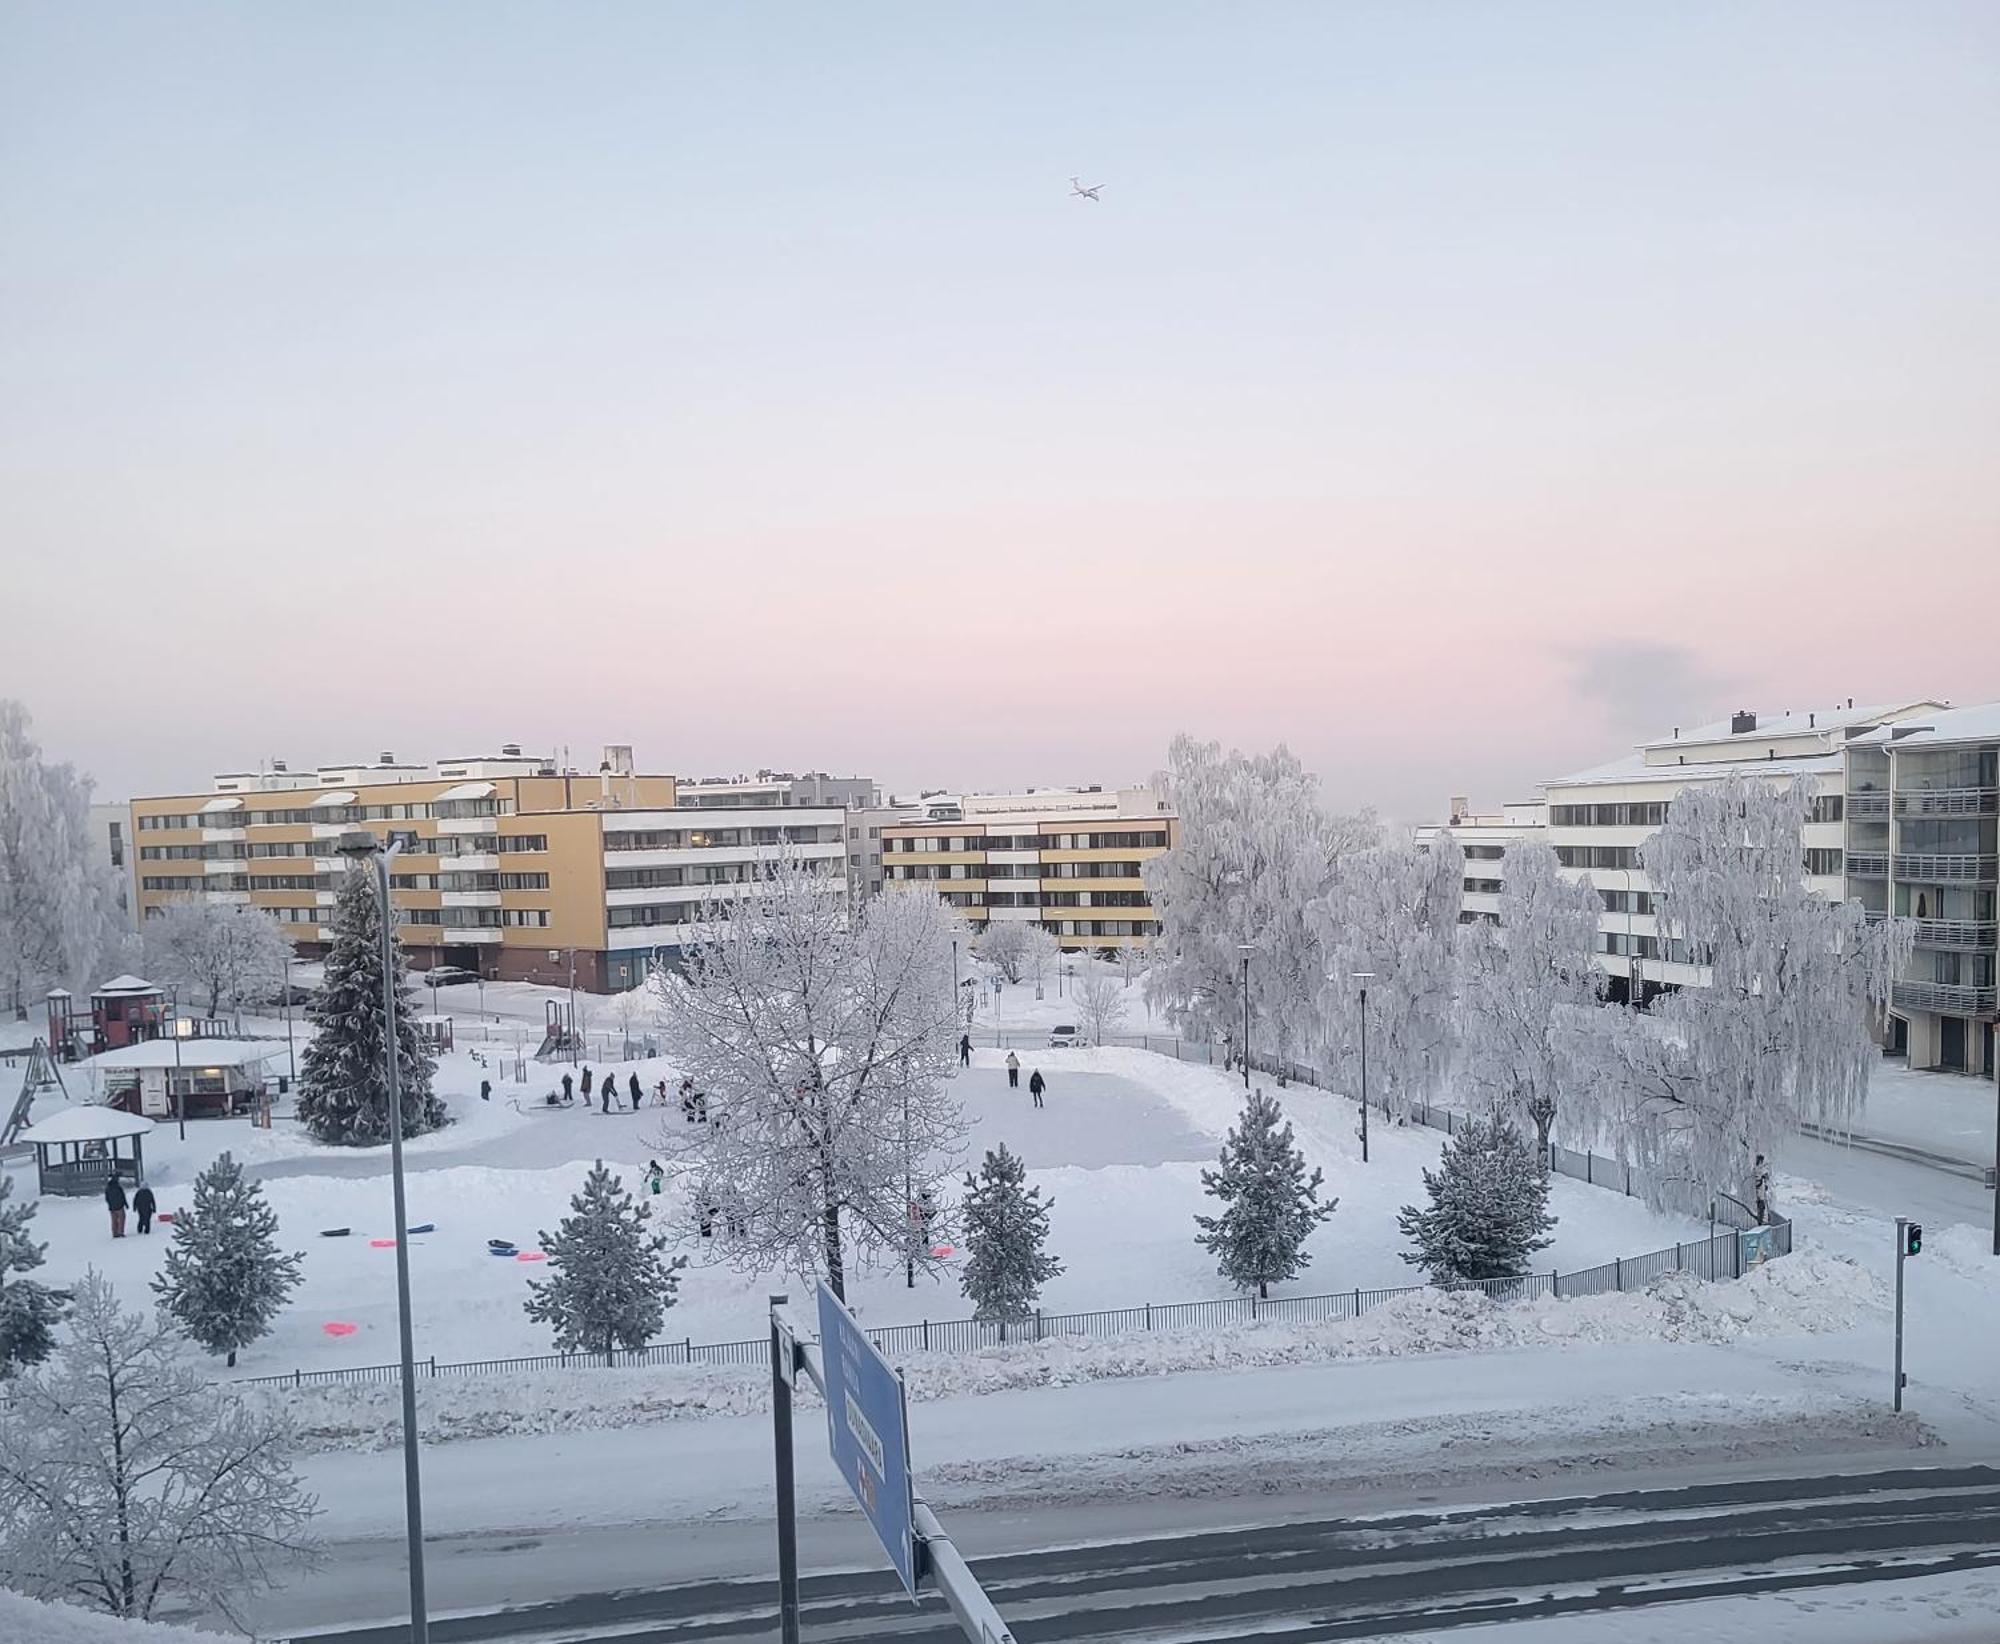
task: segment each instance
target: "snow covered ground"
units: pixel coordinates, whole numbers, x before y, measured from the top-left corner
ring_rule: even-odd
[[[1992,1081],[1957,1074],[1909,1069],[1906,1061],[1897,1059],[1882,1062],[1873,1071],[1866,1110],[1856,1132],[1861,1135],[1915,1147],[1985,1166],[1994,1163],[1996,1094]]]
[[[1068,1265],[1043,1296],[1048,1312],[1133,1307],[1230,1295],[1194,1236],[1193,1216],[1208,1207],[1199,1181],[1239,1108],[1241,1085],[1219,1071],[1131,1049],[1036,1051],[1022,1058],[1050,1081],[1045,1110],[1006,1084],[1001,1051],[980,1051],[956,1087],[973,1126],[965,1162],[1003,1141],[1028,1161],[1032,1180],[1054,1196],[1051,1247]],[[506,1238],[529,1250],[564,1214],[589,1162],[600,1157],[625,1166],[629,1186],[682,1117],[677,1106],[611,1114],[509,1101],[479,1102],[476,1052],[446,1057],[438,1082],[458,1123],[409,1144],[410,1221],[438,1229],[411,1241],[419,1355],[449,1362],[548,1353],[548,1336],[520,1310],[534,1265],[492,1258],[485,1241]],[[238,1120],[190,1123],[186,1144],[164,1123],[147,1140],[148,1172],[167,1211],[184,1197],[196,1171],[227,1146],[255,1167],[289,1242],[305,1253],[305,1280],[271,1336],[239,1355],[240,1375],[383,1363],[394,1358],[393,1248],[374,1245],[393,1228],[385,1152],[318,1147],[291,1121],[264,1132]],[[1443,1138],[1435,1131],[1376,1127],[1371,1165],[1361,1166],[1350,1103],[1298,1087],[1283,1098],[1307,1155],[1324,1169],[1341,1209],[1312,1236],[1310,1268],[1274,1295],[1391,1287],[1421,1281],[1402,1259],[1396,1209],[1421,1197],[1420,1170],[1434,1161]],[[1555,1242],[1538,1265],[1572,1270],[1702,1237],[1706,1227],[1563,1178],[1554,1183]],[[760,1335],[769,1293],[802,1288],[782,1272],[741,1272],[713,1260],[715,1247],[696,1248],[665,1334],[702,1343]],[[48,1275],[63,1283],[95,1265],[131,1300],[143,1300],[165,1239],[113,1241],[97,1200],[45,1200],[36,1233],[50,1242]],[[908,1290],[899,1266],[861,1274],[850,1294],[871,1324],[967,1317],[953,1262]],[[672,1073],[661,1061],[615,1065],[619,1086],[636,1069],[645,1090]],[[353,1333],[328,1335],[327,1323],[355,1325]]]
[[[46,1604],[0,1588],[0,1638],[19,1644],[198,1644],[213,1644],[214,1634],[180,1626],[124,1620],[62,1604]]]

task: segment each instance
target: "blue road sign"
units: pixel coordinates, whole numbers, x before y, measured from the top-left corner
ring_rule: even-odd
[[[918,1577],[914,1531],[905,1392],[903,1381],[824,1281],[818,1287],[820,1335],[831,1455],[909,1592],[915,1597]]]

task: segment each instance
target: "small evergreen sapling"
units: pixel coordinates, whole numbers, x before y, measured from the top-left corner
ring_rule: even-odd
[[[240,1166],[227,1151],[196,1178],[193,1209],[177,1213],[162,1270],[152,1283],[163,1310],[175,1319],[187,1336],[210,1352],[226,1354],[226,1366],[235,1367],[237,1351],[264,1336],[300,1279],[302,1253],[282,1254],[276,1244],[277,1218],[258,1185],[245,1180]]]
[[[53,1329],[62,1312],[61,1304],[47,1286],[17,1276],[42,1265],[47,1247],[29,1237],[28,1226],[39,1207],[32,1201],[8,1203],[14,1186],[11,1176],[0,1170],[0,1380],[4,1380],[18,1368],[38,1363],[47,1357],[54,1344]]]
[[[1425,1269],[1435,1283],[1449,1287],[1472,1281],[1513,1277],[1525,1273],[1529,1255],[1547,1246],[1556,1219],[1547,1213],[1548,1182],[1519,1132],[1502,1119],[1474,1120],[1444,1145],[1439,1170],[1422,1172],[1430,1208],[1403,1207],[1398,1227],[1416,1246],[1402,1258]]]
[[[389,1137],[383,1016],[383,982],[380,920],[372,869],[354,868],[344,878],[334,910],[335,937],[325,962],[323,984],[307,1004],[307,1015],[317,1031],[300,1056],[300,1084],[296,1113],[317,1140],[331,1144],[360,1146],[385,1144]],[[431,1089],[436,1064],[417,1034],[414,1003],[399,942],[393,945],[395,972],[395,1021],[404,1136],[436,1129],[447,1121],[444,1106]]]
[[[965,1178],[966,1196],[962,1207],[968,1256],[961,1285],[979,1320],[1012,1320],[1026,1318],[1034,1311],[1042,1285],[1064,1271],[1062,1262],[1044,1253],[1053,1199],[1043,1199],[1040,1189],[1026,1187],[1024,1162],[1004,1145],[986,1153],[979,1172]]]
[[[1276,1100],[1259,1088],[1247,1099],[1236,1126],[1228,1133],[1218,1169],[1202,1171],[1203,1188],[1223,1204],[1219,1216],[1197,1216],[1198,1241],[1218,1258],[1218,1272],[1240,1289],[1255,1289],[1260,1298],[1267,1297],[1269,1284],[1295,1277],[1311,1260],[1302,1248],[1315,1227],[1334,1213],[1338,1200],[1317,1201],[1324,1177],[1317,1167],[1309,1173]]]
[[[555,1234],[539,1235],[548,1260],[549,1277],[529,1282],[528,1317],[551,1326],[558,1352],[579,1350],[609,1353],[618,1346],[634,1351],[647,1345],[661,1330],[666,1310],[675,1303],[680,1271],[688,1264],[685,1256],[663,1259],[667,1236],[649,1229],[650,1205],[635,1201],[600,1159],[590,1170],[582,1191],[572,1196],[572,1211]]]

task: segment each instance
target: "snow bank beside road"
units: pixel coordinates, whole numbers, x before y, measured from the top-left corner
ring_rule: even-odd
[[[216,1635],[185,1627],[121,1619],[64,1604],[46,1603],[0,1588],[0,1637],[26,1644],[214,1644]]]
[[[1760,1268],[1738,1283],[1711,1284],[1669,1274],[1642,1292],[1497,1304],[1476,1293],[1425,1292],[1395,1299],[1350,1321],[1315,1325],[1260,1323],[1218,1330],[1159,1331],[1106,1338],[1059,1337],[955,1355],[915,1354],[903,1362],[913,1400],[925,1401],[1112,1379],[1440,1353],[1484,1353],[1562,1344],[1655,1342],[1710,1343],[1845,1330],[1888,1305],[1882,1282],[1844,1258],[1806,1252]],[[556,1370],[426,1380],[420,1386],[420,1417],[426,1442],[644,1426],[758,1412],[767,1408],[768,1373],[760,1368],[700,1366]],[[246,1389],[247,1394],[280,1400],[299,1426],[302,1446],[314,1450],[385,1448],[399,1442],[399,1394],[392,1383],[368,1383]]]

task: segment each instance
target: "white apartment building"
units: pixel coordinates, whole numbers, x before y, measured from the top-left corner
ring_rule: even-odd
[[[1461,921],[1499,923],[1498,899],[1508,849],[1521,841],[1545,836],[1547,809],[1545,800],[1509,803],[1496,813],[1475,813],[1466,797],[1454,797],[1447,823],[1417,828],[1416,842],[1424,846],[1445,833],[1457,839],[1465,859]]]
[[[133,824],[131,808],[128,802],[92,802],[89,807],[89,821],[96,860],[111,869],[115,877],[117,906],[123,923],[136,931],[140,922],[135,873],[137,854],[132,847]]]

